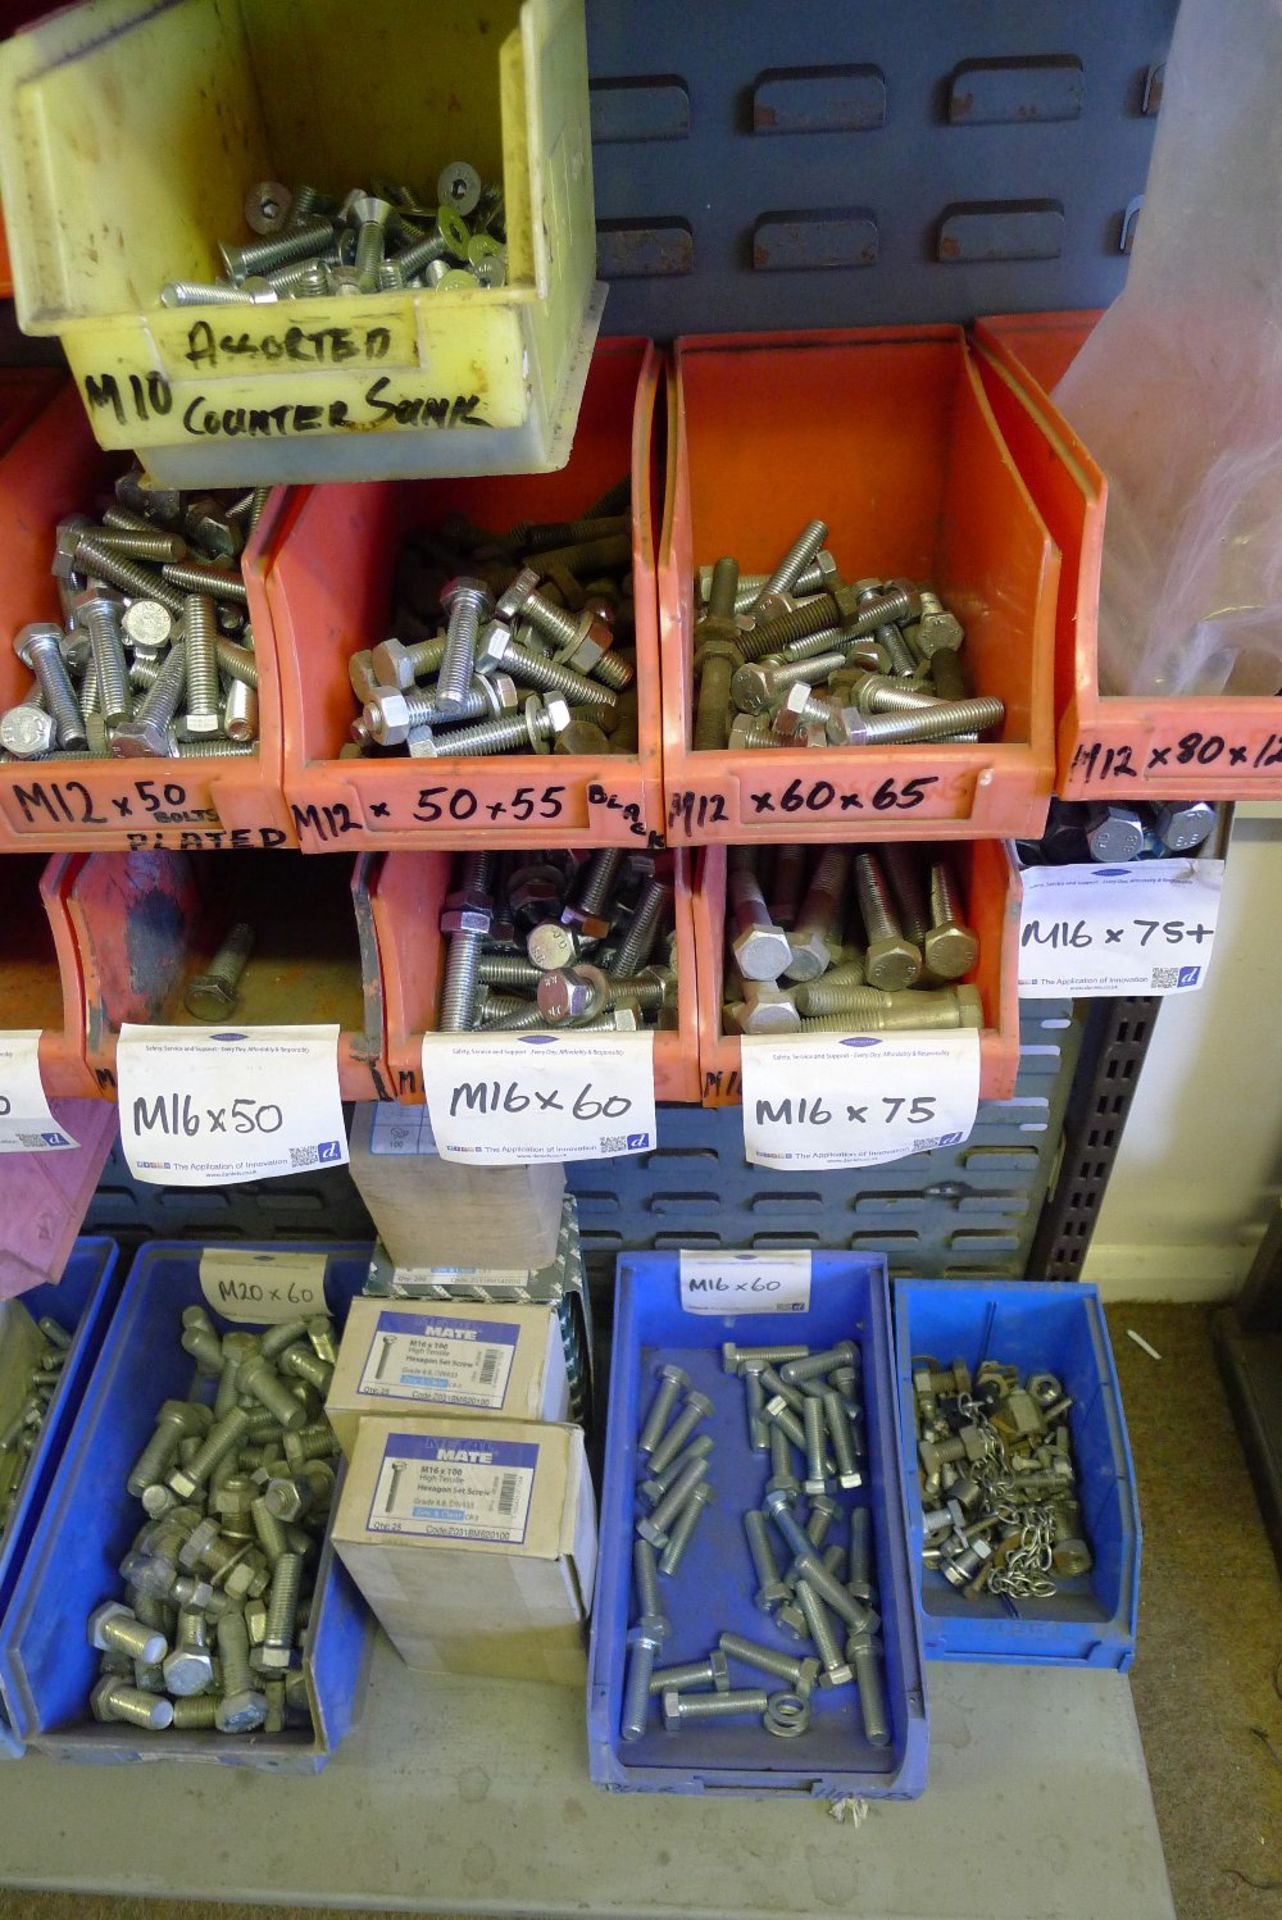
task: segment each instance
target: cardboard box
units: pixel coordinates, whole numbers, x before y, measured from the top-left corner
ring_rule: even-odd
[[[565,1181],[564,1166],[558,1163],[525,1167],[473,1167],[443,1160],[436,1153],[425,1108],[405,1108],[388,1103],[359,1103],[354,1112],[349,1145],[351,1175],[396,1267],[485,1267],[528,1271],[548,1266],[557,1256]]]
[[[594,1582],[597,1540],[595,1503],[581,1430],[571,1426],[437,1417],[400,1420],[362,1419],[333,1528],[334,1547],[402,1658],[413,1668],[582,1685],[586,1677],[584,1641]]]
[[[398,1417],[429,1412],[477,1413],[492,1419],[560,1422],[569,1419],[570,1394],[562,1327],[555,1308],[537,1305],[356,1299],[352,1302],[325,1410],[345,1455],[351,1457],[360,1420],[367,1416]]]

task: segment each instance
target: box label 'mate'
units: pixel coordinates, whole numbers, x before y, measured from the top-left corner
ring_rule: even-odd
[[[379,1313],[357,1389],[358,1395],[495,1410],[503,1407],[520,1330],[516,1326],[493,1321],[427,1317],[388,1310]]]
[[[485,1436],[422,1436],[391,1432],[386,1438],[366,1530],[400,1535],[519,1545],[524,1542],[540,1449],[536,1443],[495,1441]]]

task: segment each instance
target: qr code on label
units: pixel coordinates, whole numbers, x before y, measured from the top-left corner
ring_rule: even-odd
[[[341,1143],[337,1141],[324,1141],[317,1144],[299,1147],[289,1147],[292,1168],[299,1169],[327,1163],[339,1163],[341,1159]]]
[[[648,1132],[602,1136],[600,1142],[600,1148],[603,1155],[612,1155],[642,1151],[648,1148],[651,1144]]]
[[[1156,967],[1152,969],[1151,982],[1152,988],[1156,990],[1170,990],[1176,987],[1178,980],[1179,968],[1170,968]]]

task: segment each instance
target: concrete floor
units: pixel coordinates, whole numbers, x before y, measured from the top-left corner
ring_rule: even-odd
[[[1119,1307],[1109,1315],[1136,1464],[1145,1537],[1139,1648],[1131,1679],[1179,1920],[1251,1920],[1282,1911],[1282,1586],[1264,1534],[1211,1351],[1208,1312],[1195,1308]],[[254,1920],[264,1909],[0,1892],[0,1920]],[[1125,1337],[1127,1326],[1143,1334],[1164,1356],[1156,1363]]]

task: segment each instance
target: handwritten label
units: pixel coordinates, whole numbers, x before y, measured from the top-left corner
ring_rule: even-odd
[[[605,1159],[649,1151],[656,1145],[652,1034],[566,1033],[426,1034],[422,1052],[424,1090],[441,1158],[488,1166]]]
[[[682,1251],[679,1256],[680,1298],[683,1311],[701,1315],[732,1315],[806,1312],[810,1305],[811,1255],[800,1250],[761,1254],[749,1251],[708,1253]]]
[[[1019,981],[1021,997],[1066,993],[1079,997],[1160,996],[1196,991],[1204,984],[1209,965],[1223,883],[1224,861],[1171,858],[1111,867],[1097,864],[1029,868],[1023,872]]]
[[[773,775],[765,768],[759,775],[754,768],[739,775],[739,824],[775,823],[803,827],[809,821],[829,822],[874,814],[895,818],[909,813],[919,818],[949,817],[964,809],[966,789],[974,789],[974,771],[959,767],[956,778],[946,781],[935,775],[885,775],[879,769],[860,783],[823,777]],[[730,830],[737,823],[724,793],[677,790],[668,796],[667,833],[669,840],[698,840],[722,826]],[[751,761],[770,757],[753,754]]]
[[[75,1148],[80,1144],[60,1126],[51,1113],[41,1079],[38,1054],[40,1030],[0,1030],[0,1153],[26,1153],[56,1151]]]
[[[1207,772],[1264,774],[1273,771],[1273,786],[1282,775],[1282,725],[1273,730],[1244,722],[1236,736],[1210,731],[1155,728],[1145,742],[1110,745],[1102,741],[1082,742],[1076,748],[1069,770],[1067,791],[1073,795],[1114,787],[1121,791],[1136,791],[1138,785],[1149,783],[1175,798],[1189,790],[1200,791],[1196,778],[1177,780],[1182,769],[1193,775]]]
[[[133,848],[170,847],[278,848],[288,843],[289,835],[275,826],[226,828],[210,799],[212,775],[203,776],[196,786],[170,778],[122,778],[121,762],[104,762],[100,770],[87,765],[83,774],[60,776],[10,767],[0,788],[0,805],[9,824],[18,834],[93,831]]]
[[[165,421],[169,434],[195,439],[239,438],[257,440],[397,427],[484,428],[490,425],[479,392],[438,393],[412,370],[404,374],[381,374],[354,384],[348,376],[327,373],[339,390],[327,397],[322,373],[314,373],[308,383],[309,399],[267,404],[256,383],[225,381],[215,372],[207,385],[188,379],[172,383],[160,373],[117,375],[109,371],[85,374],[79,383],[85,405],[97,432],[108,416],[121,430]]]
[[[802,1035],[782,1039],[745,1036],[742,1045],[744,1151],[750,1163],[789,1170],[872,1166],[966,1140],[973,1128],[979,1096],[979,1035],[971,1030],[896,1035]]]
[[[413,1536],[518,1544],[524,1541],[540,1450],[536,1443],[499,1441],[484,1433],[464,1434],[445,1437],[390,1433],[386,1437],[366,1530]]]
[[[249,1030],[123,1025],[116,1057],[122,1144],[132,1174],[144,1183],[180,1186],[218,1186],[347,1163],[348,1155],[339,1088],[337,1057],[338,1026],[277,1026]]]
[[[207,1304],[224,1318],[239,1323],[269,1324],[326,1314],[329,1310],[325,1293],[327,1255],[321,1253],[252,1251],[229,1247],[212,1247],[202,1250],[199,1272],[201,1289]]]
[[[592,823],[603,831],[611,834],[616,825],[624,828],[631,835],[648,842],[653,838],[646,824],[644,808],[640,797],[632,797],[594,782],[589,784],[587,791],[587,801]]]

